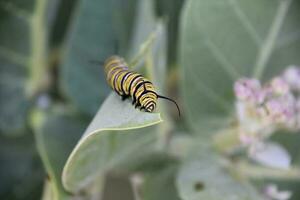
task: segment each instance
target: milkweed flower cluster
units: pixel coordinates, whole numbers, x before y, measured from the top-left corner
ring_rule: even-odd
[[[244,146],[248,147],[249,156],[262,163],[276,167],[275,163],[267,163],[273,159],[265,159],[265,156],[261,157],[263,155],[267,155],[274,154],[274,151],[279,152],[282,154],[287,163],[289,163],[288,153],[279,145],[272,143],[266,144],[265,140],[275,131],[283,129],[292,132],[300,131],[300,67],[290,66],[280,75],[272,78],[271,80],[263,84],[259,80],[252,78],[242,78],[236,81],[234,85],[234,91],[236,98],[236,108],[240,141]]]

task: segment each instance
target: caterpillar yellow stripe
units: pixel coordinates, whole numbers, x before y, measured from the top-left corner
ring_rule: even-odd
[[[107,82],[116,93],[121,96],[123,100],[127,98],[132,98],[132,104],[137,108],[146,112],[154,112],[157,106],[157,99],[160,98],[166,99],[173,102],[176,106],[180,116],[180,109],[175,101],[167,97],[156,94],[155,88],[151,81],[147,79],[140,74],[129,70],[128,65],[122,57],[114,55],[108,58],[104,63],[104,68],[106,76]]]

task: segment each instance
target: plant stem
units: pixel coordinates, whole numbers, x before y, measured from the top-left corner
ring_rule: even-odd
[[[289,180],[300,180],[300,168],[295,166],[292,166],[288,169],[279,169],[267,167],[260,166],[249,163],[245,161],[240,161],[237,163],[235,163],[231,165],[232,170],[241,175],[247,177],[251,179],[268,179]]]
[[[29,96],[33,96],[41,87],[45,86],[44,84],[46,73],[45,71],[46,67],[46,43],[45,12],[46,8],[47,0],[37,0],[36,7],[30,21],[31,31],[31,47],[32,47],[30,60],[28,64],[30,68],[30,72],[31,76],[28,85],[28,92]]]

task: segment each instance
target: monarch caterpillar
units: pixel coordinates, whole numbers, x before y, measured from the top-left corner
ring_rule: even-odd
[[[135,108],[140,108],[140,110],[144,110],[146,112],[153,112],[157,105],[157,99],[160,98],[168,100],[174,103],[178,109],[179,117],[180,115],[180,109],[175,101],[167,97],[157,94],[155,90],[154,85],[147,79],[140,74],[129,70],[128,66],[124,59],[121,57],[115,55],[108,58],[104,63],[104,69],[106,77],[108,83],[116,93],[122,97],[122,101],[130,97],[132,98],[132,104],[135,105]]]

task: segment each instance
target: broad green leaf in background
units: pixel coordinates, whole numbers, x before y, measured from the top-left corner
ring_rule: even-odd
[[[138,129],[140,128],[153,125],[161,122],[160,115],[157,113],[146,113],[134,108],[129,101],[122,101],[117,94],[112,93],[103,104],[84,134],[69,157],[67,163],[65,164],[62,177],[64,186],[68,191],[78,191],[93,181],[100,175],[109,170],[122,163],[130,162],[130,159],[139,159],[146,153],[153,149],[154,149],[155,134],[151,128],[143,129]],[[131,129],[137,129],[137,131],[128,131]]]
[[[33,94],[36,88],[41,85],[37,84],[39,81],[35,75],[43,68],[43,62],[40,60],[44,58],[44,50],[42,46],[44,41],[42,22],[44,12],[45,0],[37,1],[32,0],[22,1],[10,0],[12,1],[0,1],[0,111],[0,131],[5,134],[22,133],[26,125],[26,117],[29,105],[29,96]],[[30,79],[27,79],[29,73],[31,75]],[[37,64],[40,69],[36,69]],[[42,77],[40,73],[38,77]]]
[[[22,129],[25,129],[26,123],[26,117],[29,105],[28,99],[25,96],[24,86],[25,78],[24,76],[25,72],[20,72],[23,70],[19,70],[19,72],[13,73],[15,72],[10,73],[8,68],[23,68],[22,66],[14,64],[10,62],[6,62],[2,58],[0,69],[1,70],[0,75],[0,111],[1,109],[0,118],[0,129],[3,134],[7,135],[23,133]],[[6,66],[8,70],[4,69]]]
[[[23,133],[23,136],[16,138],[6,138],[1,135],[0,140],[0,199],[38,199],[41,194],[42,186],[45,175],[42,164],[40,161],[38,154],[33,144],[33,140],[32,133]]]
[[[146,41],[150,34],[154,31],[155,31],[156,25],[156,19],[154,11],[154,6],[153,1],[144,0],[140,0],[137,4],[136,20],[135,20],[133,29],[131,45],[130,46],[130,52],[128,53],[130,58],[133,59],[137,53],[141,48],[141,44],[142,44]]]
[[[57,108],[47,114],[42,111],[36,111],[33,115],[33,123],[34,127],[37,146],[42,160],[49,177],[50,181],[48,182],[52,189],[52,194],[54,199],[58,200],[62,199],[66,199],[70,197],[63,188],[61,181],[61,176],[63,167],[70,153],[76,144],[80,137],[83,131],[86,124],[79,119],[73,116],[69,113],[61,110],[61,107],[57,107]]]
[[[300,50],[299,30],[300,20],[299,10],[300,6],[300,1],[290,0],[276,0],[272,1],[266,0],[225,0],[221,1],[201,0],[190,0],[186,2],[181,21],[180,61],[182,78],[182,89],[187,118],[189,124],[197,133],[201,134],[201,130],[205,129],[214,130],[222,125],[225,120],[233,110],[233,82],[237,79],[244,76],[253,77],[257,77],[263,79],[272,75],[276,75],[288,65],[293,64],[300,64],[300,57],[298,53]]]
[[[71,22],[72,17],[77,4],[78,0],[53,0],[48,3],[47,8],[49,15],[48,13],[49,44],[49,48],[60,48],[63,44],[67,35],[68,30],[70,27],[72,23]]]
[[[120,10],[115,9],[114,4],[119,1],[101,0],[94,0],[84,1],[82,0],[78,2],[78,6],[74,15],[73,23],[70,29],[69,39],[66,43],[66,55],[61,70],[62,77],[61,86],[66,94],[79,110],[90,115],[94,115],[106,96],[108,95],[109,91],[101,64],[97,65],[90,62],[92,60],[96,60],[100,63],[110,56],[118,53],[118,49],[117,49],[119,42],[117,37],[121,37],[117,32],[121,32],[122,28],[116,28],[120,22],[125,21],[127,15],[130,22],[130,16],[135,11],[125,12],[127,10],[122,10],[122,6],[118,7]],[[124,34],[128,34],[129,31],[124,31]],[[130,8],[133,9],[134,5]],[[126,28],[130,30],[127,26]]]
[[[133,31],[133,27],[137,17],[136,16],[138,10],[136,9],[138,5],[139,0],[112,0],[113,4],[113,13],[114,31],[116,32],[118,40],[118,48],[119,48],[117,53],[125,57],[129,55],[129,47],[133,39],[132,36]]]
[[[74,16],[73,23],[70,29],[69,39],[66,43],[66,53],[61,70],[61,86],[66,94],[79,110],[91,115],[94,114],[106,95],[108,94],[109,89],[105,81],[102,66],[89,63],[92,60],[99,60],[99,62],[105,60],[107,56],[113,54],[113,43],[116,38],[112,26],[112,6],[111,1],[105,0],[92,0],[90,1],[79,1]]]
[[[230,175],[228,173],[224,167],[222,167],[222,160],[217,156],[212,153],[202,151],[200,156],[195,159],[188,161],[181,166],[178,177],[176,182],[177,188],[179,192],[180,197],[184,200],[201,200],[199,199],[212,200],[258,200],[262,199],[252,187],[247,183],[236,180]]]
[[[155,0],[155,6],[156,14],[167,22],[167,28],[168,42],[167,40],[168,46],[168,63],[170,63],[171,64],[168,66],[173,66],[177,61],[177,52],[178,38],[179,20],[180,12],[181,12],[184,1],[185,0],[175,0],[171,1],[167,0]]]

